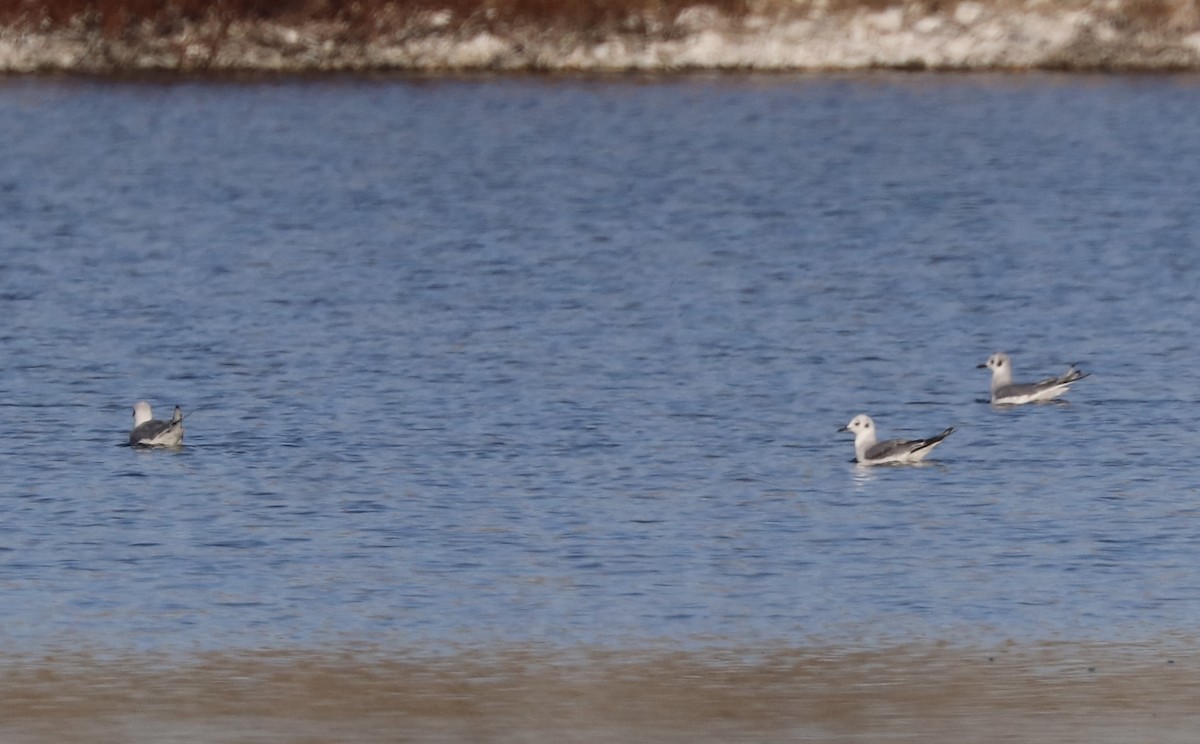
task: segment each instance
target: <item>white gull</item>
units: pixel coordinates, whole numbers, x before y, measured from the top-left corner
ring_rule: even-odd
[[[145,401],[138,401],[133,408],[134,423],[129,438],[129,445],[134,446],[161,447],[176,447],[181,445],[184,436],[183,417],[181,408],[177,405],[170,421],[154,420],[150,404]]]
[[[939,434],[929,438],[912,440],[895,439],[877,442],[874,421],[867,414],[859,414],[838,431],[849,431],[855,434],[855,447],[856,461],[862,465],[907,464],[917,463],[924,459],[937,445],[954,431],[954,427],[949,427]]]
[[[1046,378],[1032,383],[1016,384],[1012,382],[1012,364],[1009,355],[1004,353],[994,353],[984,363],[976,366],[980,368],[992,369],[992,378],[990,390],[990,403],[1001,405],[1017,405],[1054,400],[1066,393],[1071,384],[1089,375],[1072,365],[1060,376]]]

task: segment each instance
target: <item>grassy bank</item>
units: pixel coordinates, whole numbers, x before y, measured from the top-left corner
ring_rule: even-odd
[[[283,0],[44,0],[40,2],[0,0],[0,72],[62,71],[105,73],[140,70],[199,71],[446,70],[573,71],[755,70],[944,69],[1110,69],[1155,70],[1200,69],[1200,4],[1195,0],[707,0]]]
[[[195,25],[269,22],[298,27],[314,24],[333,24],[342,27],[347,39],[364,43],[433,18],[437,26],[467,33],[511,31],[516,28],[536,28],[552,31],[590,34],[627,33],[658,33],[671,27],[684,11],[701,5],[730,18],[744,17],[749,12],[748,0],[518,0],[284,0],[277,2],[262,0],[44,0],[40,2],[0,1],[0,24],[25,31],[50,32],[79,31],[97,34],[109,40],[150,35],[171,35]]]

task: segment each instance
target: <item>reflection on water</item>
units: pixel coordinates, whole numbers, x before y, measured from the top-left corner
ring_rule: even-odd
[[[935,646],[910,646],[854,652],[832,648],[642,653],[505,651],[407,659],[366,653],[217,654],[183,660],[57,656],[34,660],[10,657],[0,661],[0,738],[8,744],[120,741],[132,744],[167,741],[354,742],[437,741],[612,742],[847,741],[917,741],[935,743],[1038,741],[1094,742],[1183,741],[1200,720],[1194,704],[1200,694],[1199,655],[1097,645],[1040,645],[983,650]]]

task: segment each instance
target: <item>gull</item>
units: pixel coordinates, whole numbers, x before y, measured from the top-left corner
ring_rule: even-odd
[[[133,408],[134,425],[129,437],[129,445],[134,446],[159,447],[176,447],[181,445],[184,433],[182,409],[177,405],[170,421],[154,420],[150,404],[145,401],[138,401]]]
[[[877,443],[874,422],[867,414],[859,414],[838,431],[849,431],[855,434],[855,451],[857,463],[864,465],[899,464],[917,463],[924,459],[937,445],[955,430],[951,426],[935,436],[925,439],[907,440],[895,439]]]
[[[976,367],[992,369],[992,378],[990,392],[990,403],[1002,405],[1017,405],[1054,400],[1067,392],[1071,384],[1089,375],[1072,365],[1060,376],[1046,378],[1033,383],[1017,384],[1012,383],[1012,366],[1010,356],[1004,353],[994,353],[985,362]]]

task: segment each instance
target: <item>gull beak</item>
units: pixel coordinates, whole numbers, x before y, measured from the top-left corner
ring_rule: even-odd
[[[849,431],[848,425],[840,427],[840,428],[836,431],[841,432]]]
[[[987,368],[987,363],[982,363],[975,366],[979,369],[983,369]]]

